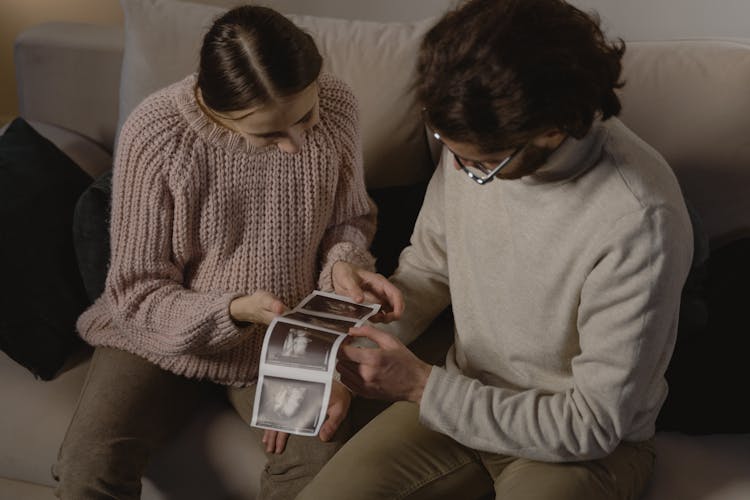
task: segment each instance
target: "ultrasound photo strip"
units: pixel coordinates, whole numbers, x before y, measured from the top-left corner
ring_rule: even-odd
[[[359,326],[380,309],[378,304],[360,304],[338,295],[316,291],[307,297],[292,311],[273,320],[266,331],[263,344],[251,425],[262,428],[309,436],[317,435],[325,418],[336,361],[336,354],[348,331],[353,326]]]
[[[333,373],[335,369],[337,350],[347,335],[335,331],[279,317],[272,322],[266,332],[263,344],[251,424],[257,427],[295,434],[311,436],[317,435],[324,420],[330,395]]]
[[[347,297],[320,291],[315,291],[300,302],[300,303],[292,312],[302,312],[309,315],[345,320],[355,321],[358,327],[380,310],[380,304],[357,303]]]

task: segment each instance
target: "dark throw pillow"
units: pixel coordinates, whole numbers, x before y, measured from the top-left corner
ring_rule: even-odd
[[[408,244],[427,189],[427,182],[417,184],[368,190],[369,194],[378,207],[377,230],[370,250],[376,258],[376,267],[378,272],[389,277],[397,267],[400,253]]]
[[[109,227],[111,208],[111,191],[112,169],[97,177],[95,182],[88,187],[80,197],[76,205],[73,226],[73,234],[75,250],[81,275],[88,297],[92,302],[100,296],[103,292],[109,264],[110,250]]]
[[[0,293],[0,349],[44,381],[53,378],[80,341],[75,333],[75,321],[88,303],[75,258],[72,235],[73,212],[77,199],[91,182],[91,178],[53,144],[38,133],[21,118],[12,122],[0,140],[0,258],[4,264],[3,283]]]
[[[743,238],[714,250],[692,284],[694,304],[702,294],[705,324],[680,327],[674,353],[666,375],[669,386],[669,393],[657,422],[657,430],[679,431],[690,434],[731,433],[750,433],[750,407],[745,403],[746,383],[750,375],[747,358],[750,347],[750,309],[747,304],[750,293],[750,238]],[[683,308],[690,307],[683,296]]]

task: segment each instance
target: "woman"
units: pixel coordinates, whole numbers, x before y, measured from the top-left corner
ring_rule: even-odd
[[[358,268],[372,269],[373,259],[367,250],[374,232],[374,209],[365,191],[354,96],[342,82],[321,72],[322,59],[312,39],[273,9],[243,5],[217,19],[202,41],[199,72],[148,97],[130,116],[121,130],[114,170],[111,227],[111,262],[104,294],[78,320],[80,335],[96,348],[79,404],[60,450],[55,472],[60,481],[56,494],[62,498],[139,498],[141,476],[150,455],[181,427],[209,392],[229,385],[229,399],[246,422],[250,421],[260,352],[266,325],[317,287],[336,290],[358,300],[382,301],[389,312],[379,318],[387,321],[401,314],[401,295],[381,276]],[[336,382],[320,439],[292,437],[273,431],[260,431],[270,462],[262,478],[262,498],[292,498],[338,448],[347,434],[341,425],[351,400],[348,391]]]

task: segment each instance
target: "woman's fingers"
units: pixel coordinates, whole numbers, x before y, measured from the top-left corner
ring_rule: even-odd
[[[276,444],[274,454],[281,454],[284,450],[288,439],[290,434],[283,432],[277,432],[276,439]]]
[[[365,295],[360,285],[361,279],[358,273],[358,269],[351,265],[343,261],[339,261],[334,265],[333,274],[333,280],[335,291],[350,298],[356,302],[361,302],[365,300]]]
[[[280,454],[284,451],[289,435],[288,433],[270,430],[265,430],[262,439],[262,443],[264,443],[266,453]]]

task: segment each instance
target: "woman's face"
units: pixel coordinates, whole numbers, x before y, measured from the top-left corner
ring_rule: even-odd
[[[300,92],[286,98],[282,101],[272,102],[248,109],[226,112],[216,112],[211,110],[212,116],[222,125],[243,135],[253,147],[262,147],[275,144],[282,151],[289,153],[297,153],[301,148],[307,131],[319,122],[319,102],[317,81],[313,83]]]

